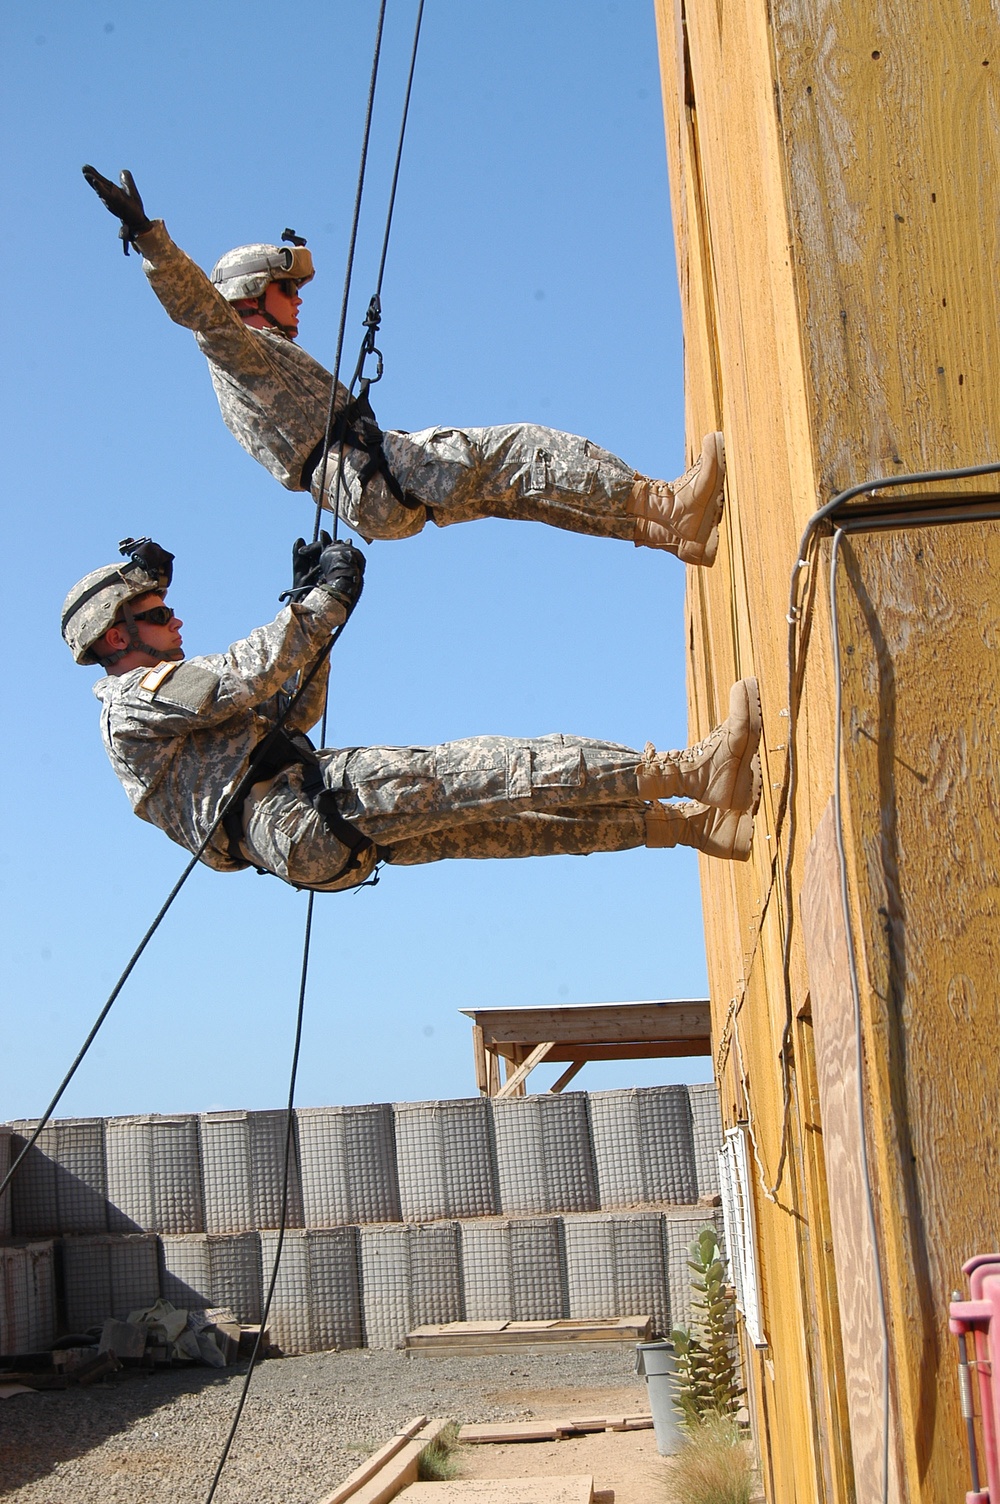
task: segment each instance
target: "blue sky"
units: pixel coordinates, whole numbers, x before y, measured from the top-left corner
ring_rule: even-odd
[[[133,816],[100,745],[93,670],[76,668],[58,634],[59,604],[75,578],[114,557],[119,537],[150,533],[178,555],[171,599],[184,621],[188,653],[218,650],[276,612],[293,538],[311,527],[311,509],[245,455],[222,425],[204,363],[190,335],[169,323],[78,170],[88,160],[109,176],[130,167],[148,208],[203,266],[239,242],[277,238],[286,224],[307,236],[319,270],[302,307],[301,342],[321,359],[333,357],[376,6],[373,0],[303,0],[284,16],[253,0],[154,7],[111,0],[39,1],[8,16],[2,192],[7,211],[4,622],[8,648],[2,866],[5,1003],[2,1116],[34,1116],[45,1104],[129,954],[186,861],[183,851]],[[386,373],[374,405],[386,428],[535,421],[585,434],[647,473],[671,477],[684,468],[681,348],[652,5],[645,0],[428,0],[383,300]],[[387,870],[377,889],[318,898],[298,1100],[304,1105],[473,1095],[470,1025],[458,1008],[703,996],[705,973],[696,859],[688,852],[637,853]],[[684,744],[683,569],[666,555],[532,525],[481,521],[370,548],[365,598],[334,653],[328,741],[335,745],[431,743],[471,734],[571,732],[635,744]],[[277,1106],[284,1100],[306,899],[271,878],[196,871],[134,975],[60,1109],[60,1115]],[[347,350],[353,359],[373,281],[416,4],[391,0]],[[589,1066],[575,1084],[592,1088],[710,1077],[709,1060]]]

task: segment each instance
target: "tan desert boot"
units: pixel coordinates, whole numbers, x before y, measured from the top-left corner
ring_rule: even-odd
[[[627,511],[637,518],[634,537],[635,545],[667,549],[687,564],[709,567],[714,563],[718,548],[718,527],[724,503],[725,455],[723,433],[714,431],[705,437],[700,456],[681,478],[669,483],[642,476],[636,477]]]
[[[708,856],[731,861],[747,861],[750,855],[754,822],[751,813],[732,810],[724,811],[693,802],[682,801],[671,804],[651,804],[645,815],[645,845],[649,848],[692,847]]]
[[[761,731],[761,716],[758,686],[755,678],[744,678],[731,688],[728,718],[694,746],[678,751],[657,752],[649,742],[637,771],[637,789],[642,799],[688,798],[719,809],[755,812],[760,799],[762,784],[760,761],[757,752]]]

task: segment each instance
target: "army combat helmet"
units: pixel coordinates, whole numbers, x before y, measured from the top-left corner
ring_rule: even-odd
[[[118,546],[128,562],[108,564],[89,573],[71,589],[62,606],[61,632],[77,663],[83,665],[99,663],[110,666],[139,646],[154,657],[170,660],[175,654],[150,648],[140,640],[137,627],[129,607],[133,600],[150,593],[164,595],[172,577],[173,555],[147,538],[136,540],[127,538]],[[99,658],[92,650],[95,643],[119,620],[129,635],[129,647]]]
[[[211,279],[226,300],[232,302],[263,297],[269,283],[290,280],[301,286],[313,279],[314,269],[311,253],[305,245],[281,246],[259,242],[234,248],[221,257],[212,270]]]

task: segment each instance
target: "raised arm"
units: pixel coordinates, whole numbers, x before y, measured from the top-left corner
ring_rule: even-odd
[[[311,667],[332,632],[348,618],[363,588],[364,556],[343,540],[323,548],[314,569],[316,578],[302,600],[283,609],[274,621],[251,632],[223,653],[193,658],[163,672],[154,669],[138,677],[127,695],[130,709],[154,735],[174,736],[222,722],[249,709],[259,709],[268,720],[273,707],[269,704],[296,674]],[[315,723],[322,709],[318,688],[311,686],[302,705],[293,712],[289,723],[298,730]]]
[[[143,270],[159,300],[173,321],[195,332],[205,353],[226,368],[237,368],[248,375],[256,373],[267,376],[270,368],[260,342],[247,329],[231,304],[224,298],[205,273],[171,239],[162,220],[149,220],[131,174],[126,169],[120,173],[122,188],[103,176],[88,164],[81,169],[86,180],[111,213],[122,221],[119,233],[126,252],[132,244],[143,258]]]

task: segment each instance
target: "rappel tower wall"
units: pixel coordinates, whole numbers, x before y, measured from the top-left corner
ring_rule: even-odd
[[[728,462],[727,525],[715,568],[689,571],[686,646],[692,739],[724,715],[731,679],[753,672],[762,683],[765,786],[752,859],[744,868],[701,860],[715,1051],[724,1122],[749,1124],[765,1347],[744,1353],[768,1499],[782,1504],[881,1499],[883,1365],[875,1270],[882,1265],[889,1332],[889,1498],[933,1504],[963,1496],[969,1473],[946,1307],[965,1259],[1000,1243],[997,1033],[1000,691],[998,686],[1000,523],[983,521],[852,535],[844,541],[836,591],[842,638],[844,834],[852,932],[857,950],[866,1126],[879,1262],[868,1235],[857,1113],[855,1027],[839,916],[839,868],[830,801],[834,786],[835,668],[826,586],[831,544],[824,540],[803,589],[806,673],[795,737],[798,790],[780,831],[775,823],[789,745],[789,583],[806,520],[842,489],[874,477],[973,465],[1000,457],[998,12],[992,0],[697,0],[656,0],[676,244],[683,307],[688,446],[696,454],[704,431],[724,429]],[[998,491],[996,476],[949,486],[944,494]],[[781,871],[793,839],[789,905]],[[787,1104],[781,1061],[787,1019]]]

